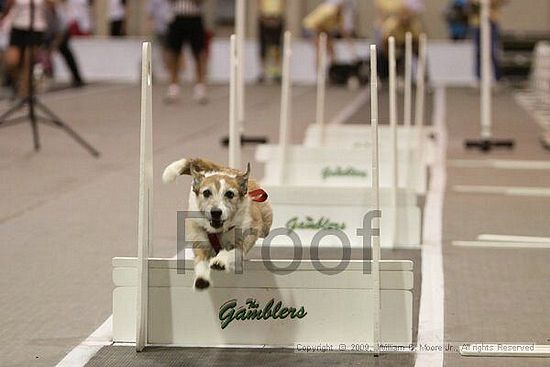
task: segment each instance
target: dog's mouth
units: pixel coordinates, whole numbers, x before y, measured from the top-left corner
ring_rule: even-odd
[[[224,223],[224,221],[219,219],[212,219],[210,222],[210,224],[213,228],[218,229],[222,227]]]

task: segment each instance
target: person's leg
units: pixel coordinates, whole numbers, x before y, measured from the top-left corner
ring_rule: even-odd
[[[491,32],[492,38],[491,36],[492,50],[492,60],[495,80],[498,81],[502,78],[503,74],[500,60],[501,52],[501,46],[500,29],[497,23],[491,22]]]
[[[378,70],[377,69],[378,74],[378,77],[382,80],[387,80],[389,75],[389,68],[388,63],[389,59],[387,51],[389,49],[386,47],[382,47],[384,48],[378,49],[378,60],[377,64]],[[386,45],[387,47],[387,43],[386,41]]]
[[[10,39],[9,46],[5,54],[5,64],[6,70],[10,78],[11,86],[13,89],[14,96],[18,94],[19,80],[21,75],[21,71],[23,63],[23,57],[24,43],[25,39],[24,32],[14,28],[10,33]]]
[[[207,103],[207,94],[205,81],[206,77],[207,57],[207,53],[204,49],[198,53],[193,52],[195,64],[196,83],[194,87],[194,99],[198,102],[202,104]]]
[[[328,60],[329,64],[332,64],[335,60],[335,56],[334,41],[332,36],[327,32],[327,52]]]
[[[125,36],[126,34],[125,28],[126,28],[124,19],[120,19],[122,20],[115,20],[111,21],[111,36],[120,37]]]
[[[476,75],[480,80],[481,76],[481,39],[480,28],[475,26],[472,30],[472,36],[475,46],[476,51],[475,62],[475,67]]]
[[[265,26],[261,17],[258,24],[259,38],[259,46],[261,66],[261,71],[257,81],[262,82],[265,80],[267,68],[267,42],[266,31]]]
[[[264,59],[265,68],[264,72],[269,80],[278,80],[281,76],[281,52],[282,41],[283,23],[282,19],[271,18],[268,23],[264,24],[264,34],[265,60]]]
[[[170,82],[166,96],[166,101],[170,102],[176,99],[179,95],[180,90],[179,86],[180,62],[181,52],[183,43],[183,39],[181,29],[180,19],[175,19],[169,26],[166,38],[165,47],[165,60],[167,69],[169,74]]]
[[[271,47],[275,50],[274,53],[275,55],[274,60],[276,71],[276,79],[280,81],[282,74],[282,45],[284,26],[284,20],[280,18],[280,23],[278,27],[274,31],[274,37],[273,42]]]
[[[122,21],[118,20],[112,20],[110,23],[110,35],[116,37],[121,36],[122,30]]]
[[[202,18],[197,18],[195,19],[188,19],[188,38],[192,51],[195,63],[195,74],[196,84],[194,88],[194,99],[200,103],[206,103],[207,101],[206,87],[205,83],[206,77],[207,59],[205,30],[203,24]]]
[[[80,87],[84,84],[80,74],[78,66],[71,49],[69,44],[70,34],[66,30],[59,45],[58,49],[61,55],[63,56],[64,60],[72,75],[72,85],[76,87]]]
[[[166,64],[169,74],[169,85],[166,96],[166,101],[170,102],[178,98],[180,93],[179,80],[179,73],[180,57],[179,52],[172,49],[167,49],[165,53],[166,57]]]
[[[19,74],[21,65],[22,49],[16,46],[11,45],[5,53],[5,64],[6,70],[9,74],[14,87],[16,89],[17,82],[19,79]]]
[[[27,97],[29,93],[29,88],[31,61],[31,51],[35,56],[37,51],[37,46],[29,46],[23,49],[21,58],[22,66],[20,70],[20,75],[18,81],[18,93],[19,97]]]
[[[179,63],[180,65],[179,59],[180,57],[178,52],[174,50],[167,50],[166,55],[166,63],[168,68],[169,74],[169,80],[171,84],[179,84]]]

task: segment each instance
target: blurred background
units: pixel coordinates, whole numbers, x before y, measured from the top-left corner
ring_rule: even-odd
[[[34,72],[44,80],[38,85],[39,91],[51,89],[54,81],[67,83],[80,88],[85,82],[106,81],[138,81],[139,57],[137,44],[144,38],[154,39],[156,48],[160,49],[171,19],[169,0],[45,0],[55,8],[52,14],[47,15],[45,37],[36,58],[38,69]],[[426,33],[431,40],[468,40],[476,33],[471,29],[477,27],[472,6],[477,1],[457,0],[361,0],[352,2],[353,10],[349,18],[349,34],[333,31],[335,38],[347,36],[360,40],[373,39],[379,43],[387,33],[395,32],[399,25],[392,24],[391,18],[401,18],[402,8],[407,8],[414,19],[416,31]],[[505,75],[523,77],[529,74],[531,63],[531,53],[537,41],[547,39],[550,32],[550,2],[546,0],[504,1],[504,10],[498,10],[499,39],[502,49],[501,65]],[[271,1],[247,1],[245,32],[247,39],[247,59],[254,60],[247,69],[247,81],[265,78],[265,68],[258,56],[262,35],[259,23],[264,12],[275,12],[278,19],[295,37],[307,39],[313,32],[305,26],[307,16],[316,12],[323,0]],[[228,45],[228,36],[234,31],[235,13],[235,0],[207,0],[198,2],[209,52],[204,70],[210,82],[227,82],[228,75],[225,61]],[[0,96],[7,97],[14,93],[17,76],[13,71],[15,65],[21,65],[20,60],[9,52],[11,30],[15,11],[10,11],[10,3],[28,4],[30,0],[1,0],[0,5],[2,12],[2,25],[0,31],[0,53],[3,91]],[[313,83],[316,78],[309,62],[304,67],[294,71],[294,82]],[[366,42],[358,42],[358,55],[351,55],[348,46],[336,53],[336,58],[343,61],[366,55]],[[193,61],[190,53],[182,57],[181,71],[190,78]],[[166,81],[169,74],[160,62],[155,62],[157,80]],[[308,44],[298,51],[300,59],[312,58],[311,48]],[[187,60],[189,67],[184,67]]]

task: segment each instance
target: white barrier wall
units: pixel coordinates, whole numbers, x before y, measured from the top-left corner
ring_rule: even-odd
[[[317,185],[339,187],[371,187],[372,169],[370,165],[372,155],[369,147],[357,148],[339,148],[335,146],[319,147],[308,147],[301,145],[289,145],[287,151],[285,170],[285,184],[298,186]],[[399,187],[412,187],[411,192],[425,193],[427,188],[427,164],[423,163],[419,166],[413,161],[409,170],[408,164],[411,154],[410,150],[400,149],[398,154]],[[256,149],[255,160],[265,164],[263,184],[276,184],[279,179],[277,167],[280,163],[278,145],[263,144]],[[388,145],[380,144],[381,163],[380,176],[380,187],[392,187],[394,173],[390,168],[390,163],[393,158],[393,153]],[[414,175],[413,168],[418,173]],[[409,171],[411,177],[407,177]]]
[[[186,260],[178,272],[177,260],[159,259],[150,259],[149,280],[148,345],[205,346],[253,346],[290,347],[302,344],[330,343],[335,345],[357,343],[372,344],[372,276],[364,268],[369,262],[355,261],[348,264],[343,272],[329,271],[321,274],[310,261],[302,261],[297,269],[276,274],[261,261],[245,261],[243,274],[228,274],[224,272],[212,272],[213,285],[207,292],[197,292],[192,289],[194,274],[192,260]],[[381,294],[381,343],[406,346],[412,343],[413,265],[411,261],[398,260],[382,261],[380,263]],[[137,274],[135,258],[113,258],[113,342],[135,343],[136,317],[136,285]],[[272,306],[259,316],[246,318],[248,309],[265,310],[272,299]],[[273,265],[282,268],[289,265],[289,260],[274,261]]]
[[[90,82],[101,81],[124,82],[136,82],[140,80],[140,60],[141,38],[125,38],[121,39],[105,38],[86,38],[72,38],[71,44],[86,80]],[[460,43],[453,43],[445,41],[432,41],[429,46],[428,53],[428,73],[432,81],[448,84],[468,85],[475,81],[474,68],[474,52],[472,44],[468,42]],[[310,40],[296,39],[293,44],[292,77],[293,83],[306,84],[316,84],[315,59],[315,53]],[[216,83],[225,83],[229,81],[229,39],[220,39],[212,40],[209,70],[209,81]],[[257,44],[254,40],[248,40],[245,45],[246,59],[245,77],[248,82],[255,81],[259,71]],[[154,54],[153,58],[154,74],[158,80],[165,80],[166,76],[158,46],[153,40]],[[56,79],[64,81],[69,79],[69,74],[59,54],[55,55]],[[357,41],[356,49],[359,55],[368,60],[368,40]],[[338,56],[344,60],[350,60],[349,48],[343,43],[337,43],[336,47]],[[189,79],[194,68],[190,52],[186,49],[187,70],[184,77]],[[453,64],[453,68],[448,68],[449,64]]]
[[[272,229],[286,228],[294,231],[298,236],[305,251],[308,251],[314,237],[323,229],[333,228],[339,229],[346,237],[351,248],[360,248],[364,246],[363,237],[357,234],[357,230],[363,228],[363,222],[369,211],[375,210],[375,203],[374,190],[360,186],[356,187],[342,186],[336,188],[325,186],[272,186],[262,182],[262,187],[269,193],[271,202],[274,208],[274,215]],[[414,195],[403,190],[398,191],[397,199],[398,205],[393,211],[391,188],[380,188],[380,206],[382,211],[380,237],[381,246],[385,248],[415,248],[419,246],[421,235],[421,214]],[[323,237],[320,242],[320,248],[335,248],[339,249],[343,247],[341,239],[331,235]],[[287,236],[282,235],[273,239],[271,247],[293,247],[297,245]],[[392,227],[396,216],[399,226],[394,239]]]

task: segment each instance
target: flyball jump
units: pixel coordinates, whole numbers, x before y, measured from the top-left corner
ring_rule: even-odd
[[[427,44],[427,39],[425,35],[420,35],[419,44],[418,70],[416,77],[415,125],[412,125],[412,82],[413,40],[411,34],[407,32],[405,46],[405,69],[404,112],[403,125],[396,126],[399,160],[400,186],[409,188],[419,194],[425,194],[427,187],[428,168],[434,159],[435,146],[432,138],[433,130],[424,125],[424,112],[425,106],[424,99]],[[343,148],[369,148],[371,144],[368,132],[368,124],[325,124],[324,118],[317,118],[316,123],[308,126],[303,143],[306,147]],[[318,71],[318,93],[317,116],[324,116],[324,106],[320,106],[319,101],[324,101],[324,86],[321,67]],[[391,124],[379,126],[381,141],[391,141],[393,134],[393,129]],[[394,153],[390,144],[382,144],[381,149],[382,165]],[[382,170],[382,187],[387,185],[386,171]],[[320,56],[320,64],[322,63],[323,55],[321,47]]]
[[[281,115],[278,144],[257,146],[255,160],[265,164],[262,185],[270,194],[271,202],[277,209],[274,216],[274,226],[294,229],[307,243],[314,241],[317,230],[338,228],[346,233],[352,248],[361,248],[362,242],[353,230],[361,223],[361,216],[373,206],[373,192],[372,181],[374,172],[371,162],[375,160],[373,153],[374,142],[369,124],[362,128],[362,135],[368,136],[370,142],[369,146],[358,148],[345,148],[333,146],[321,146],[311,147],[300,145],[289,144],[288,133],[291,121],[290,116],[292,90],[290,77],[291,35],[288,31],[285,36],[281,106]],[[421,215],[413,188],[399,187],[399,174],[404,171],[404,165],[409,157],[408,153],[397,149],[397,129],[395,95],[395,72],[392,72],[392,122],[384,141],[385,148],[379,154],[387,160],[381,160],[379,174],[379,193],[385,214],[382,220],[382,246],[386,248],[403,247],[417,247],[420,243],[420,219]],[[275,245],[288,246],[292,245],[287,241]],[[372,99],[378,103],[377,96],[373,94]],[[376,78],[377,72],[373,71],[371,75]],[[395,70],[395,56],[392,64]],[[396,48],[392,41],[392,51]]]
[[[492,123],[492,93],[491,88],[493,73],[491,62],[491,38],[490,15],[490,0],[481,0],[481,16],[480,14],[481,38],[481,100],[480,138],[466,140],[465,147],[469,149],[478,149],[484,152],[489,152],[496,148],[502,148],[511,149],[516,145],[513,139],[497,139],[493,138]]]
[[[412,341],[412,314],[413,262],[404,260],[380,260],[379,222],[375,215],[359,227],[368,250],[368,242],[372,244],[372,260],[325,260],[321,263],[314,260],[254,258],[244,260],[242,274],[216,272],[213,276],[213,285],[206,292],[193,291],[194,265],[192,258],[151,258],[153,244],[152,227],[153,189],[151,92],[150,61],[150,43],[145,43],[143,47],[142,110],[138,246],[138,258],[113,258],[113,337],[115,343],[135,343],[138,352],[150,345],[181,346],[263,346],[294,347],[298,344],[317,344],[321,334],[324,341],[335,345],[357,343],[369,346],[362,351],[378,353],[380,344],[410,345]],[[379,210],[378,161],[373,159],[373,210]],[[376,107],[372,117],[373,141],[378,141]],[[372,62],[376,62],[376,49],[371,46]],[[373,146],[373,158],[378,156],[376,142]],[[376,90],[376,79],[372,83]]]

